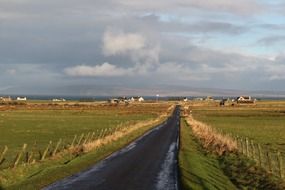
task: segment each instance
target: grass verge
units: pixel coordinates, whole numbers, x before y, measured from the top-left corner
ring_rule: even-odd
[[[181,121],[181,129],[179,159],[179,166],[180,170],[181,184],[183,189],[207,190],[207,189],[211,190],[220,189],[237,189],[232,183],[229,178],[225,175],[220,167],[219,161],[217,160],[215,155],[212,155],[205,152],[193,134],[191,129],[186,123],[183,118]]]
[[[280,190],[285,189],[284,182],[281,180],[275,177],[271,174],[267,172],[263,169],[257,166],[256,162],[248,159],[236,151],[230,151],[228,150],[223,152],[223,154],[219,154],[215,146],[201,146],[207,142],[206,138],[202,138],[204,133],[199,133],[193,133],[191,138],[198,139],[199,145],[200,145],[200,149],[204,148],[204,151],[208,151],[207,156],[208,159],[213,158],[218,161],[218,166],[221,170],[235,186],[237,188],[229,188],[232,189],[259,189],[264,190],[262,189]],[[202,125],[198,122],[193,122],[193,120],[187,120],[187,122],[191,124],[191,129],[188,127],[190,131],[193,129],[193,131],[198,127],[194,125]],[[215,144],[224,144],[218,138],[211,142]],[[204,127],[200,129],[208,131],[210,127]],[[187,129],[187,126],[184,122],[184,124]],[[204,170],[201,169],[198,173]],[[224,189],[230,189],[228,188],[221,188]]]

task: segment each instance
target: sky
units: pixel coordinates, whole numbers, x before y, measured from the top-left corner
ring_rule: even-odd
[[[193,93],[193,89],[229,89],[244,90],[285,91],[285,2],[280,0],[156,0],[51,0],[46,1],[30,0],[0,0],[0,94],[33,94],[86,95],[90,96],[109,95],[185,95]]]

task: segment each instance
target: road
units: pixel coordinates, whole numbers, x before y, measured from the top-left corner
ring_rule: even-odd
[[[85,189],[108,190],[176,190],[179,188],[177,175],[178,171],[177,167],[177,158],[179,135],[179,109],[177,106],[171,117],[164,123],[156,127],[126,147],[116,152],[87,170],[76,174],[72,176],[59,181],[45,188],[45,190],[66,189]]]

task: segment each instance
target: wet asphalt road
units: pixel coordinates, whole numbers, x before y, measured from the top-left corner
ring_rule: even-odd
[[[91,168],[85,171],[81,172],[57,182],[45,188],[45,190],[78,189],[83,190],[87,189],[102,190],[178,190],[177,163],[177,159],[179,131],[179,110],[177,106],[175,111],[168,121],[150,131],[126,147],[114,153]]]

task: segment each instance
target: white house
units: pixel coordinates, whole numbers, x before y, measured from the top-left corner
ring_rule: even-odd
[[[251,96],[239,96],[241,97],[237,97],[237,103],[255,103],[255,100],[252,99]]]
[[[9,95],[8,97],[0,97],[0,101],[7,101],[5,102],[9,101],[7,102],[12,101],[12,99]]]
[[[54,102],[64,102],[67,101],[63,98],[60,98],[60,99],[55,98],[51,100]]]
[[[138,97],[134,97],[130,98],[131,103],[132,102],[136,101],[143,102],[144,100],[144,98],[140,96],[136,96]]]
[[[17,97],[16,100],[19,101],[27,101],[27,97]]]

